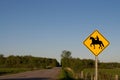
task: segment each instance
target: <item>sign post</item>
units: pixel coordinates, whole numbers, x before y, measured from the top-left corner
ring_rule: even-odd
[[[98,55],[110,44],[108,40],[97,30],[94,30],[96,31],[92,31],[94,32],[88,36],[84,41],[83,43],[95,56],[95,80],[98,80]]]
[[[95,56],[95,80],[98,80],[98,56]]]

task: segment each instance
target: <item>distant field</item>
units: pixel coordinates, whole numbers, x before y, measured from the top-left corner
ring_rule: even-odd
[[[10,74],[13,73],[17,73],[21,72],[30,71],[32,69],[28,68],[0,68],[0,75]]]

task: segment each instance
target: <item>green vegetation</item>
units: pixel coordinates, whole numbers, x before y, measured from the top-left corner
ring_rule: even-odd
[[[100,80],[114,80],[115,79],[115,75],[118,75],[120,79],[120,68],[115,68],[117,69],[99,69],[98,72],[98,76]],[[90,69],[85,69],[83,70],[84,74],[88,74],[86,75],[88,76],[94,75],[94,69],[92,68],[88,68]]]
[[[61,64],[63,69],[67,67],[71,68],[75,73],[77,73],[81,71],[85,68],[90,68],[94,67],[94,60],[88,59],[84,59],[82,60],[78,58],[72,58],[71,56],[71,52],[69,51],[64,50],[62,53],[61,58],[62,56],[61,60]]]
[[[80,78],[80,76],[75,76],[75,72],[74,75],[71,71],[63,69],[61,72],[60,76],[59,77],[60,80],[91,80],[91,76],[95,77],[94,76],[94,68],[90,68],[88,69],[89,68],[83,70],[83,78]],[[118,75],[120,79],[120,69],[99,69],[99,73],[97,74],[100,76],[98,76],[100,80],[114,80],[115,79],[115,75]]]
[[[17,56],[11,55],[7,57],[3,57],[5,56],[1,54],[0,57],[0,75],[12,73],[14,73],[26,71],[38,69],[47,69],[45,68],[49,69],[53,67],[55,67],[59,66],[59,64],[56,59],[48,58],[37,57],[29,56]]]
[[[16,73],[20,72],[33,70],[38,69],[49,69],[53,67],[58,67],[59,65],[59,64],[56,59],[48,58],[37,57],[29,56],[17,56],[11,55],[7,57],[4,57],[4,55],[0,55],[0,75],[12,73]],[[94,76],[94,73],[95,61],[91,59],[86,59],[74,58],[71,56],[71,52],[66,50],[64,50],[61,55],[61,64],[62,68],[59,78],[61,80],[74,80],[76,79],[80,80],[84,80],[83,77],[86,77],[88,80],[92,77],[90,76]],[[117,75],[120,77],[120,63],[106,63],[98,61],[99,71],[98,70],[99,78],[101,80],[112,80],[116,77],[114,76]],[[81,71],[83,71],[83,76],[81,79],[81,73],[82,75]]]
[[[17,73],[21,72],[30,71],[32,69],[30,68],[0,68],[0,75],[13,73]]]
[[[120,76],[120,68],[115,68],[117,69],[100,69],[98,70],[101,75],[102,72],[102,74],[115,75],[116,75],[116,74]],[[94,74],[94,68],[87,68],[89,69],[84,69],[83,72],[86,73]]]
[[[59,64],[56,59],[48,58],[37,57],[29,56],[17,56],[11,55],[7,57],[5,57],[2,55],[0,55],[0,68],[19,68],[17,67],[22,68],[31,68],[35,69],[40,68],[38,69],[42,68],[55,67],[59,66]]]
[[[99,68],[108,69],[120,68],[120,63],[119,63],[113,62],[115,63],[111,62],[107,63],[101,62],[99,62]]]
[[[74,80],[73,77],[73,76],[72,72],[68,71],[69,70],[62,69],[60,75],[59,76],[59,80]]]
[[[84,79],[80,77],[81,73],[82,70],[84,74],[82,75],[85,75],[82,77],[86,77],[84,76],[88,77],[88,78],[85,79],[90,79],[92,74],[93,77],[94,75],[94,71],[95,73],[94,69],[95,65],[95,61],[91,59],[86,59],[74,58],[71,56],[71,52],[69,51],[64,50],[62,53],[61,58],[61,62],[62,68],[64,71],[63,75],[64,75],[65,78],[69,77],[73,79],[80,79],[78,80],[82,79],[80,80]],[[110,63],[106,63],[98,61],[99,63],[98,62],[99,68],[99,76],[100,80],[113,80],[114,77],[115,79],[115,75],[119,75],[120,78],[120,63],[112,63],[114,62]],[[72,72],[72,78],[71,75],[68,77],[69,73],[70,75]],[[67,68],[67,73],[66,71]]]
[[[79,58],[76,59],[71,57],[71,52],[69,51],[63,51],[61,57],[62,57],[61,62],[62,67],[63,69],[67,67],[71,68],[72,69],[75,71],[81,70],[80,66],[82,66],[82,64]]]

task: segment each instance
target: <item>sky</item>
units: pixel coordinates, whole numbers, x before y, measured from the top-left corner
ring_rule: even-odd
[[[120,35],[119,37],[120,31],[120,0],[0,0],[0,54],[4,54],[4,56],[15,55],[30,55],[40,57],[44,57],[55,58],[60,61],[61,55],[63,50],[67,50],[72,52],[72,57],[83,59],[85,58],[88,59],[94,59],[95,56],[83,45],[83,41],[95,30],[99,30],[110,43],[110,45],[98,56],[100,61],[105,62],[120,62]]]

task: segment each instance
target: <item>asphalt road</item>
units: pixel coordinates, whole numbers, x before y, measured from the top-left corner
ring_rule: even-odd
[[[60,72],[60,69],[62,68],[57,67],[56,68],[50,69],[39,70],[33,71],[29,71],[21,73],[14,74],[8,75],[0,76],[0,80],[57,80],[58,76]]]

